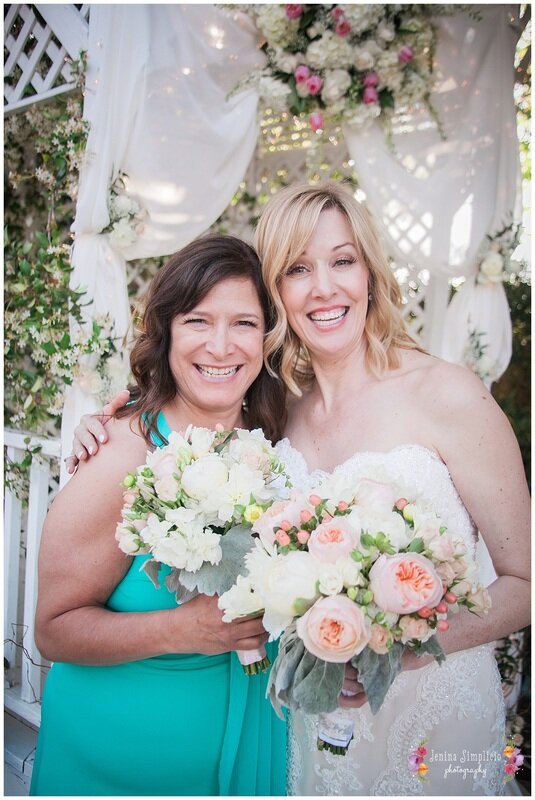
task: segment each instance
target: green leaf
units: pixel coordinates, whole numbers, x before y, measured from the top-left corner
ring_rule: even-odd
[[[369,534],[364,531],[361,535],[360,539],[362,546],[368,549],[375,546],[375,538]]]
[[[423,552],[424,548],[424,542],[421,537],[417,537],[412,540],[408,548],[408,552],[414,552],[419,553]]]
[[[379,655],[367,647],[350,661],[359,672],[359,680],[362,684],[367,695],[372,713],[376,714],[379,710],[392,683],[397,675],[401,670],[401,656],[404,648],[401,643],[395,642],[389,652],[383,655]]]
[[[46,342],[42,343],[42,347],[48,355],[53,355],[56,351],[56,349],[54,345],[51,341]]]
[[[433,655],[439,663],[445,660],[445,655],[440,644],[435,634],[432,637],[425,642],[418,642],[418,647],[411,648],[417,656],[421,656],[427,654]]]
[[[250,528],[243,525],[239,525],[232,528],[221,538],[220,543],[223,555],[221,561],[216,565],[205,563],[194,573],[189,573],[184,570],[181,571],[180,580],[182,586],[190,591],[196,591],[210,596],[216,594],[220,595],[229,590],[235,584],[237,577],[244,571],[244,557],[251,549],[254,543]]]

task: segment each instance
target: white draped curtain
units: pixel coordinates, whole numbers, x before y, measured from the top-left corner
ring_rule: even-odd
[[[345,126],[344,134],[369,207],[380,226],[387,249],[399,266],[407,262],[431,274],[426,294],[426,345],[432,353],[462,364],[469,322],[488,336],[489,355],[498,366],[496,372],[501,376],[511,357],[511,326],[508,306],[502,283],[477,285],[478,252],[487,234],[492,235],[520,214],[520,173],[514,101],[514,55],[518,32],[518,6],[508,5],[477,5],[478,19],[473,19],[467,12],[434,19],[439,34],[436,58],[437,86],[431,98],[446,135],[443,140],[428,111],[422,107],[403,120],[403,132],[394,132],[393,147],[389,147],[378,124],[362,133]],[[467,281],[448,308],[449,277],[465,276]]]
[[[257,33],[246,16],[238,12],[223,11],[212,5],[95,5],[91,6],[84,114],[90,125],[86,162],[81,177],[74,226],[72,286],[84,286],[91,301],[84,311],[89,324],[94,315],[110,314],[114,319],[116,336],[123,337],[128,333],[130,315],[126,281],[126,260],[171,254],[207,229],[229,204],[250,162],[257,140],[256,111],[258,97],[251,89],[226,100],[229,92],[246,73],[265,61],[257,46]],[[109,188],[121,173],[128,193],[144,211],[143,228],[135,243],[123,248],[112,247],[107,234],[101,232],[110,222],[108,206]],[[67,389],[62,422],[62,449],[70,454],[74,426],[82,414],[97,410],[98,402],[77,384]]]
[[[227,97],[240,78],[264,62],[256,31],[244,14],[207,5],[93,5],[91,11],[84,115],[90,124],[86,165],[82,173],[75,221],[72,284],[85,287],[92,301],[86,310],[88,321],[95,314],[109,313],[115,320],[117,336],[125,336],[129,325],[125,260],[171,254],[208,228],[228,205],[250,162],[258,136],[256,91],[250,90]],[[518,154],[513,97],[513,58],[517,32],[511,22],[517,6],[478,6],[482,19],[476,22],[465,13],[437,19],[439,42],[436,61],[440,84],[432,98],[448,138],[442,140],[424,112],[412,115],[410,135],[394,133],[394,148],[390,150],[378,125],[362,134],[346,127],[344,133],[368,203],[382,229],[387,248],[398,263],[408,262],[429,271],[432,277],[426,296],[427,347],[433,352],[458,361],[467,314],[478,313],[499,346],[502,360],[509,361],[510,323],[502,284],[480,287],[475,284],[476,254],[486,234],[501,226],[517,202]],[[112,246],[103,229],[109,225],[108,197],[110,185],[122,173],[127,193],[144,209],[144,223],[136,242],[122,249]],[[95,410],[95,400],[77,385],[67,391],[62,428],[63,452],[70,453],[73,427],[81,414]],[[464,274],[468,280],[459,295],[465,305],[447,312],[448,278]]]

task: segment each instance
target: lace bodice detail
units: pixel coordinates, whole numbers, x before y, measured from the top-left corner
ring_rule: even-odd
[[[332,473],[319,469],[310,472],[302,454],[290,444],[286,437],[275,446],[279,456],[285,463],[292,485],[306,491],[314,490],[323,480],[341,473],[351,473],[357,478],[363,476],[377,476],[378,472],[387,480],[392,480],[402,487],[414,497],[422,497],[448,525],[451,530],[465,539],[469,550],[473,555],[477,537],[474,525],[456,490],[447,467],[433,451],[420,445],[412,444],[404,444],[385,452],[362,451],[356,453],[334,469]]]

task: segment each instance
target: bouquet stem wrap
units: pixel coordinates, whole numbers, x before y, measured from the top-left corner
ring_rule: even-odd
[[[266,671],[270,665],[270,660],[264,646],[260,647],[261,648],[250,650],[240,650],[236,652],[245,674],[252,675]]]
[[[317,746],[319,750],[328,750],[336,755],[345,755],[350,743],[353,738],[354,724],[353,717],[347,709],[339,708],[332,712],[319,714],[318,723],[318,733]]]

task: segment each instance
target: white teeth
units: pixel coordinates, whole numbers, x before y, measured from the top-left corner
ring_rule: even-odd
[[[238,366],[219,368],[197,365],[198,370],[203,374],[210,376],[229,376],[235,374],[238,370]]]
[[[337,321],[343,317],[346,313],[346,308],[340,309],[333,309],[332,311],[320,312],[311,313],[309,316],[311,320],[318,323],[327,322],[332,323]]]

